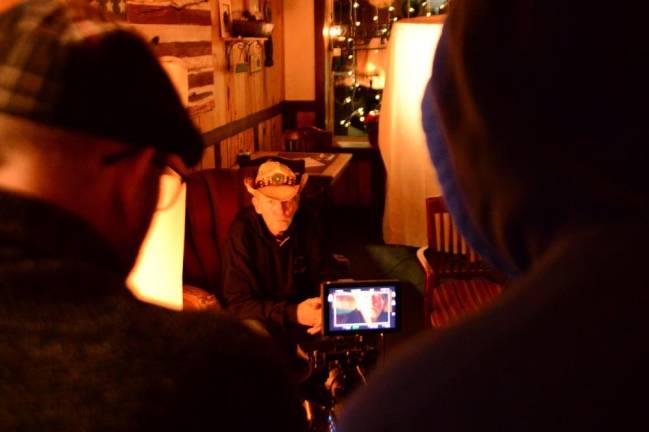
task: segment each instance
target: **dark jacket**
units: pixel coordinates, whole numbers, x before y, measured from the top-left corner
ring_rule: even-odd
[[[647,428],[645,394],[649,384],[649,346],[649,272],[649,184],[644,153],[649,140],[646,117],[647,81],[646,4],[624,5],[603,25],[602,14],[608,4],[600,0],[564,2],[556,7],[528,0],[493,2],[482,0],[453,0],[437,50],[431,86],[422,107],[432,155],[454,220],[462,220],[463,235],[480,241],[482,254],[515,275],[507,292],[490,309],[446,331],[425,334],[412,343],[347,404],[339,431],[538,431],[605,431]]]
[[[333,260],[325,245],[320,226],[314,213],[308,207],[301,207],[297,212],[285,236],[285,241],[280,244],[267,229],[262,217],[255,212],[254,207],[250,206],[241,210],[231,225],[224,253],[223,268],[224,280],[222,285],[227,309],[240,319],[256,319],[281,327],[286,325],[287,305],[296,304],[308,298],[319,296],[319,285],[321,281],[331,278],[335,272]]]
[[[237,323],[212,314],[173,312],[139,302],[130,293],[105,242],[82,221],[47,204],[0,191],[0,430],[130,431],[233,430],[303,430],[303,415],[293,390],[287,383],[285,365],[278,360],[277,353]]]

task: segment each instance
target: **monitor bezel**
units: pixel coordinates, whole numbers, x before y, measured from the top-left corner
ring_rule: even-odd
[[[401,330],[401,315],[402,311],[401,302],[401,281],[397,279],[373,279],[371,280],[348,280],[326,281],[321,284],[322,318],[322,334],[326,336],[355,335],[369,334],[392,333],[397,332]],[[370,328],[351,330],[330,330],[330,315],[329,304],[327,300],[329,294],[332,290],[339,289],[369,288],[379,286],[394,286],[396,303],[394,310],[396,313],[395,326],[392,328]]]

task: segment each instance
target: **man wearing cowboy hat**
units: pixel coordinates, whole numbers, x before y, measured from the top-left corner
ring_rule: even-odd
[[[290,354],[295,353],[296,343],[320,331],[322,314],[319,293],[319,283],[331,275],[331,254],[327,254],[315,215],[307,206],[300,207],[300,194],[307,180],[303,164],[299,166],[293,161],[276,158],[264,162],[259,167],[255,178],[246,178],[245,185],[252,197],[252,206],[242,209],[231,225],[224,255],[224,295],[226,306],[233,314],[261,332],[271,336]]]

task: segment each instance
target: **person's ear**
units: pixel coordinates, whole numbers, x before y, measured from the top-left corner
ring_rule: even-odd
[[[253,196],[251,200],[252,203],[257,214],[262,214],[261,203],[258,197],[257,196]]]

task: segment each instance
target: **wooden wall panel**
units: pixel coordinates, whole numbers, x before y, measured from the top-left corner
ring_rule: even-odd
[[[273,65],[254,72],[235,72],[228,68],[228,60],[226,56],[226,42],[221,35],[219,0],[208,0],[128,0],[126,14],[128,20],[150,40],[156,38],[158,55],[183,58],[189,73],[187,79],[189,89],[186,103],[195,124],[204,134],[273,107],[279,106],[284,101],[284,31],[283,0],[270,0],[274,27],[271,38],[272,42]],[[254,150],[256,143],[266,149],[282,147],[282,121],[280,116],[269,120],[264,120],[250,129],[214,144],[219,147],[207,153],[202,164],[207,168],[215,164],[221,166],[231,166],[239,150]],[[233,18],[240,18],[245,8],[246,0],[231,0]],[[263,44],[254,48],[265,54]]]
[[[214,91],[214,58],[212,54],[212,30],[213,26],[211,12],[213,0],[178,0],[172,5],[168,0],[128,0],[125,5],[126,19],[150,41],[154,42],[155,51],[159,58],[170,57],[180,60],[184,67],[186,75],[180,92],[185,98],[184,102],[190,114],[195,117],[203,113],[208,115],[215,108]]]
[[[229,168],[236,164],[237,155],[241,152],[248,152],[252,153],[254,150],[254,129],[249,129],[245,131],[224,140],[220,144],[220,162],[219,166],[223,168]]]
[[[283,150],[282,121],[282,116],[278,115],[268,120],[258,123],[258,150],[263,150],[267,151],[274,150]]]
[[[284,70],[283,43],[284,33],[282,0],[271,0],[272,16],[274,27],[272,34],[273,56],[273,67],[263,67],[261,71],[236,73],[229,70],[226,54],[226,43],[221,36],[218,0],[212,0],[212,46],[215,66],[214,79],[215,109],[208,113],[199,114],[197,122],[202,132],[206,132],[280,103],[284,100]],[[243,12],[245,5],[245,0],[232,0],[232,12],[234,17]]]

